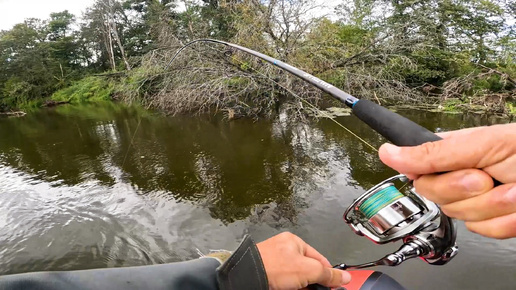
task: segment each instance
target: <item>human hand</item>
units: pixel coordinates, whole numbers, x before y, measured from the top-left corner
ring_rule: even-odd
[[[320,284],[329,287],[339,287],[350,282],[351,276],[348,272],[336,269],[333,269],[329,261],[312,247],[306,243],[300,238],[290,232],[285,232],[257,244],[266,272],[270,288],[275,290],[280,289],[301,289],[306,287],[310,284]]]
[[[387,165],[414,180],[414,185],[417,192],[432,201],[440,205],[444,213],[451,217],[465,221],[468,229],[484,236],[501,239],[516,237],[516,123],[486,127],[473,128],[439,134],[444,139],[439,141],[426,143],[422,145],[413,147],[398,147],[391,144],[383,144],[379,151],[380,159]],[[493,178],[504,184],[493,188]],[[448,172],[443,174],[434,174],[440,172]]]

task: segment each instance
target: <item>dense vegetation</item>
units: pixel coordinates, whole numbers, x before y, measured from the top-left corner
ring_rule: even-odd
[[[172,113],[223,110],[230,116],[243,115],[261,116],[273,114],[280,106],[293,112],[304,113],[310,108],[305,102],[319,105],[322,97],[320,92],[269,65],[221,46],[201,44],[187,50],[165,72],[164,67],[179,47],[191,40],[208,37],[234,42],[273,56],[309,72],[361,98],[368,98],[384,104],[434,105],[446,110],[466,108],[501,113],[515,113],[516,63],[516,2],[499,0],[364,0],[344,1],[334,9],[339,19],[320,16],[323,7],[310,0],[201,0],[97,0],[80,19],[66,11],[51,14],[48,20],[29,19],[0,34],[0,111],[39,106],[47,100],[79,102],[90,100],[114,99],[142,104],[163,109]]]

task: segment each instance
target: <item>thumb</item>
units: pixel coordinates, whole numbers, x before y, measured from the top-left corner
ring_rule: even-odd
[[[332,268],[322,267],[320,273],[314,273],[314,279],[309,279],[311,284],[316,284],[314,283],[320,284],[327,287],[339,287],[345,284],[348,284],[351,280],[351,274],[346,271],[341,270]]]
[[[485,138],[478,138],[474,133],[454,138],[449,138],[412,147],[400,147],[390,144],[383,144],[379,150],[379,156],[383,163],[401,173],[406,174],[416,175],[450,171],[471,168],[483,168],[498,161],[502,154],[495,154],[498,150],[492,141]],[[497,142],[502,144],[504,142]]]

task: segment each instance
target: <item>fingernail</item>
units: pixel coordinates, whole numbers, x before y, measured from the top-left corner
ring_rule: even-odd
[[[388,143],[387,142],[384,146],[385,149],[389,155],[399,155],[401,151],[401,148],[392,144]]]
[[[476,192],[480,191],[484,189],[485,185],[481,178],[474,174],[468,174],[462,177],[460,182],[461,184],[467,191],[472,192]]]
[[[347,284],[351,281],[351,277],[352,278],[350,273],[346,271],[342,271],[342,282],[343,284]]]

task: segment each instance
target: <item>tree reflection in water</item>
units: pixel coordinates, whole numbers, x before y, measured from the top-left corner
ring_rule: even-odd
[[[66,106],[40,111],[21,118],[0,120],[0,242],[4,246],[0,252],[0,274],[47,270],[65,270],[152,264],[196,258],[196,248],[206,251],[213,248],[234,249],[245,233],[251,233],[258,241],[284,230],[290,230],[301,236],[334,261],[361,262],[384,255],[389,245],[378,247],[353,234],[343,223],[341,215],[347,205],[367,188],[394,174],[379,161],[376,153],[327,119],[305,124],[293,122],[283,115],[271,121],[238,120],[229,122],[210,116],[184,117],[164,117],[134,108],[110,104],[77,107]],[[408,268],[384,269],[410,288],[436,284],[435,276],[443,277],[440,287],[450,281],[463,288],[504,282],[510,288],[511,271],[506,271],[514,262],[514,246],[511,242],[484,240],[470,233],[459,223],[459,234],[463,255],[448,265],[445,271],[415,262]],[[432,130],[448,130],[470,125],[491,124],[502,120],[466,115],[447,115],[417,112],[403,112],[410,118]],[[377,148],[384,142],[382,138],[351,115],[337,120]],[[489,271],[482,281],[457,277],[454,272],[466,269],[473,272]]]

